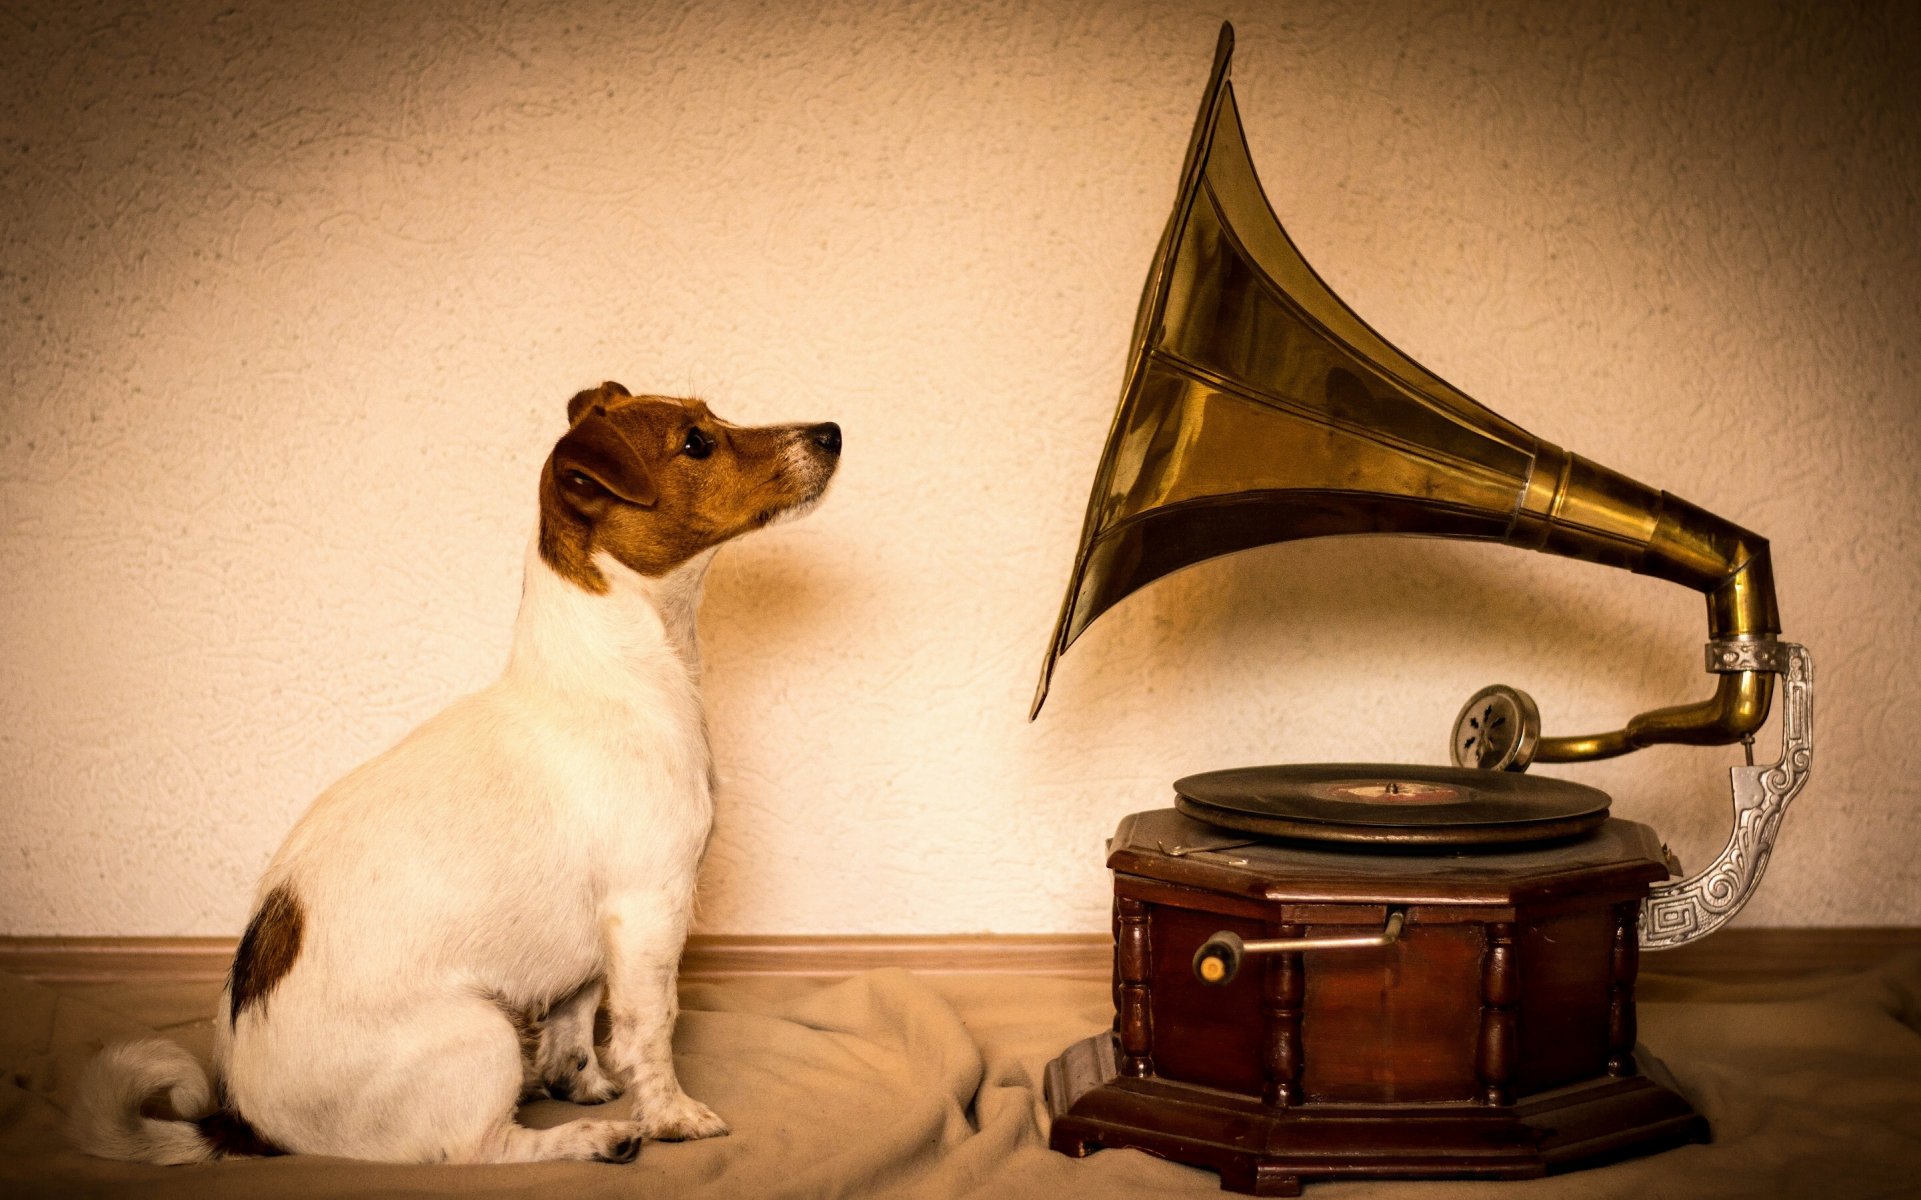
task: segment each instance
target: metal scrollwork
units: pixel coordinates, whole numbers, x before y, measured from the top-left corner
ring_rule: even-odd
[[[1675,949],[1708,934],[1734,916],[1747,902],[1765,869],[1785,811],[1807,781],[1811,765],[1813,710],[1811,657],[1802,645],[1770,641],[1760,642],[1715,641],[1708,645],[1710,671],[1766,670],[1783,676],[1781,759],[1771,765],[1736,766],[1730,770],[1735,823],[1726,847],[1708,867],[1687,879],[1655,885],[1642,905],[1639,939],[1644,950]]]
[[[1745,671],[1769,672],[1787,676],[1790,672],[1791,653],[1802,648],[1792,643],[1783,643],[1771,638],[1757,638],[1752,640],[1720,639],[1708,642],[1705,649],[1706,669],[1711,673],[1731,673]]]

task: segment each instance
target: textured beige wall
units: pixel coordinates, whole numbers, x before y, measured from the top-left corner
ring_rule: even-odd
[[[1532,690],[1552,730],[1584,729],[1705,693],[1700,600],[1667,584],[1489,546],[1356,540],[1275,547],[1193,569],[1116,609],[1069,654],[1041,722],[1023,720],[1113,400],[1140,279],[1166,211],[1220,16],[1239,22],[1236,80],[1256,160],[1285,223],[1338,292],[1407,351],[1530,430],[1770,535],[1788,630],[1816,652],[1821,692],[1816,779],[1791,815],[1752,923],[1921,922],[1917,488],[1921,328],[1915,12],[1608,3],[728,5],[89,5],[7,5],[0,24],[0,933],[221,934],[239,928],[253,877],[311,794],[503,662],[538,467],[573,389],[602,378],[703,395],[736,420],[838,419],[848,431],[842,479],[820,512],[722,555],[702,620],[724,792],[703,917],[712,931],[1095,931],[1107,922],[1101,841],[1123,813],[1164,803],[1176,774],[1255,761],[1442,760],[1447,722],[1470,691],[1498,678]],[[1579,771],[1696,862],[1719,849],[1730,751],[1666,749]]]

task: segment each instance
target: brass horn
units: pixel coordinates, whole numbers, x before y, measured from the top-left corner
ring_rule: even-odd
[[[1715,694],[1702,702],[1640,713],[1619,729],[1591,735],[1539,737],[1538,725],[1495,746],[1474,742],[1470,719],[1478,706],[1499,705],[1521,725],[1534,708],[1524,694],[1497,687],[1476,696],[1457,723],[1454,755],[1461,764],[1522,769],[1529,763],[1598,760],[1659,743],[1714,745],[1750,740],[1768,717],[1775,674],[1791,677],[1800,648],[1775,640],[1780,630],[1767,541],[1719,516],[1544,441],[1467,396],[1395,348],[1334,295],[1296,249],[1264,196],[1249,155],[1228,74],[1233,30],[1225,25],[1186,157],[1176,201],[1152,262],[1136,318],[1120,402],[1093,484],[1076,559],[1029,716],[1038,715],[1057,659],[1097,617],[1135,590],[1181,567],[1258,545],[1328,535],[1383,533],[1487,540],[1605,564],[1685,584],[1707,597],[1708,669],[1720,675]],[[1803,699],[1783,737],[1805,741],[1811,702]],[[1784,761],[1798,752],[1804,778],[1808,749],[1784,748]]]

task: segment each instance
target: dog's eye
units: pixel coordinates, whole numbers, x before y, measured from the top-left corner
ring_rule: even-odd
[[[690,458],[703,459],[710,455],[714,447],[714,439],[698,428],[689,428],[682,446],[682,452]]]
[[[566,473],[565,480],[572,487],[580,491],[600,490],[600,485],[591,477],[580,471],[574,470]]]

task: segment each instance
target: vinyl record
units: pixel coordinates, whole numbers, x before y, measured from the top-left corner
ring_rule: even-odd
[[[1514,845],[1578,836],[1606,820],[1611,797],[1599,790],[1572,782],[1511,772],[1467,768],[1363,764],[1312,764],[1240,768],[1193,775],[1175,781],[1178,809],[1197,820],[1248,833],[1293,839],[1390,847]]]

